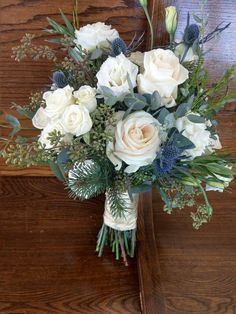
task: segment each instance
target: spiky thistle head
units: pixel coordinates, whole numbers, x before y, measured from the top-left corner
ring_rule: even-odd
[[[127,47],[124,41],[120,38],[116,38],[112,43],[112,53],[114,56],[118,56],[121,53],[125,54],[127,51]]]
[[[55,72],[54,71],[52,79],[54,84],[59,88],[63,88],[68,85],[68,80],[65,74],[60,70]]]
[[[177,159],[181,153],[181,150],[176,146],[172,144],[168,144],[166,145],[162,148],[162,152],[161,154],[162,160],[167,161],[172,161]]]
[[[199,26],[196,24],[192,24],[187,27],[186,28],[184,34],[183,40],[185,44],[189,46],[193,45],[194,41],[199,38],[200,30],[199,31]]]

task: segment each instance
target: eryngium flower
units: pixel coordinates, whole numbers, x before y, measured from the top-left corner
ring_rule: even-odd
[[[58,88],[63,88],[68,85],[68,80],[65,74],[61,71],[57,71],[53,73],[53,78],[52,78],[54,85],[55,83]]]
[[[197,38],[198,39],[200,31],[199,32],[199,28],[197,24],[192,24],[188,26],[185,30],[183,40],[186,45],[191,46],[194,42]]]
[[[116,38],[112,43],[112,52],[114,56],[118,56],[121,53],[126,54],[127,50],[127,47],[124,41],[120,38]]]
[[[177,159],[180,155],[181,154],[181,150],[179,148],[172,144],[166,144],[162,149],[162,154],[161,152],[162,158],[162,160],[166,162],[173,161]]]

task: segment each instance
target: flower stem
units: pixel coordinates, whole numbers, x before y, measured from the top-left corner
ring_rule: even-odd
[[[150,48],[152,51],[154,44],[154,34],[152,22],[149,14],[147,6],[145,6],[147,5],[143,6],[143,9],[147,19],[149,25],[150,31]]]

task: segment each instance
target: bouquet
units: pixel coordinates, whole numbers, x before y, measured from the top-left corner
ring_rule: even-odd
[[[150,28],[150,51],[141,52],[141,47],[146,35],[134,36],[130,43],[124,43],[117,30],[104,23],[100,22],[79,27],[77,10],[73,11],[73,23],[61,11],[62,25],[48,17],[50,28],[45,30],[54,36],[48,41],[56,46],[55,50],[47,46],[36,46],[33,42],[34,35],[26,34],[18,47],[13,48],[13,56],[18,62],[29,56],[34,59],[45,58],[53,61],[52,83],[42,91],[32,94],[28,105],[13,104],[17,113],[32,120],[32,124],[36,131],[36,136],[32,138],[23,137],[21,132],[24,128],[16,117],[9,114],[4,117],[3,127],[11,126],[12,130],[8,137],[1,137],[1,154],[6,160],[7,164],[23,167],[48,164],[57,177],[64,183],[71,197],[83,200],[91,198],[101,193],[106,194],[104,217],[104,222],[98,236],[96,250],[101,257],[105,245],[109,245],[115,254],[117,260],[121,256],[127,266],[127,256],[134,256],[135,248],[138,198],[140,193],[150,190],[154,186],[159,192],[164,203],[164,211],[169,214],[174,210],[188,206],[197,208],[191,212],[193,227],[197,229],[211,219],[213,210],[207,198],[207,191],[212,190],[222,191],[227,188],[235,173],[233,159],[228,152],[222,150],[220,140],[217,133],[215,115],[229,102],[234,100],[236,93],[229,92],[227,87],[236,70],[235,64],[219,80],[209,87],[207,73],[204,65],[205,45],[230,26],[221,24],[209,33],[205,33],[207,18],[193,15],[194,23],[190,23],[190,13],[181,39],[175,37],[178,15],[175,7],[166,7],[166,29],[169,34],[169,43],[163,47],[154,47],[155,34],[147,8],[147,1],[140,0]],[[197,203],[200,195],[202,203]]]

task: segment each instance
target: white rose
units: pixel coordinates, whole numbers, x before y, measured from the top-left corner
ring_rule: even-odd
[[[45,100],[46,104],[45,112],[47,116],[53,120],[56,120],[60,118],[64,111],[66,107],[70,105],[74,102],[73,95],[73,88],[68,85],[67,86],[63,88],[59,88],[54,91],[48,91],[44,93],[43,98]]]
[[[144,68],[145,70],[143,74],[139,74],[138,79],[138,85],[139,93],[143,94],[146,93],[152,94],[154,91],[158,91],[161,97],[169,98],[172,97],[176,99],[177,95],[177,87],[181,84],[188,79],[188,70],[180,64],[179,60],[171,50],[156,49],[151,51],[144,53]]]
[[[66,132],[78,136],[82,135],[86,133],[91,129],[92,125],[92,121],[87,108],[81,105],[70,105],[70,106],[66,108],[62,117],[61,122],[65,131]]]
[[[111,25],[105,25],[107,24],[100,22],[96,22],[98,23],[90,24],[85,25],[87,26],[82,27],[78,30],[75,31],[75,35],[76,39],[74,41],[77,46],[81,46],[84,50],[85,49],[89,51],[93,50],[97,47],[100,48],[104,48],[109,47],[109,42],[107,41],[112,41],[120,36],[116,29],[112,29]]]
[[[211,133],[207,129],[208,122],[204,123],[195,123],[190,121],[186,116],[179,118],[176,121],[176,128],[177,128],[179,132],[184,132],[182,134],[190,140],[195,146],[195,148],[187,150],[184,152],[192,158],[194,158],[208,152],[212,152],[214,149],[218,149],[221,148],[220,142],[212,139],[211,137]],[[198,115],[195,112],[194,115]]]
[[[122,54],[118,55],[120,56],[114,57],[109,57],[102,65],[97,75],[98,83],[97,87],[99,92],[101,86],[105,86],[109,88],[113,91],[114,95],[120,98],[120,100],[123,100],[124,96],[129,93],[129,86],[127,78],[129,77],[133,87],[136,87],[136,80],[138,72],[138,66],[134,64],[130,61]]]
[[[84,106],[88,109],[89,112],[93,112],[96,109],[97,105],[96,93],[96,89],[86,85],[79,87],[79,90],[75,91],[73,94],[75,98],[76,103],[77,103]]]
[[[63,136],[65,133],[65,131],[60,121],[52,121],[45,127],[41,133],[41,134],[38,141],[39,141],[43,146],[44,144],[46,149],[50,149],[52,146],[48,137],[49,137],[50,133],[54,132],[52,131],[57,131],[61,133]]]
[[[152,115],[143,111],[137,111],[127,116],[124,120],[120,120],[117,124],[115,132],[114,147],[114,155],[124,162],[129,166],[124,170],[127,172],[133,172],[137,171],[141,167],[150,164],[155,159],[157,151],[159,151],[161,142],[160,137],[160,129],[158,121],[152,117]]]
[[[198,60],[198,55],[194,54],[192,47],[189,47],[188,51],[184,59],[184,62],[190,62]],[[184,54],[185,50],[186,47],[184,43],[180,43],[182,44],[177,45],[174,52],[177,57],[181,60]],[[177,39],[175,42],[178,43],[181,41]]]
[[[43,129],[49,124],[50,120],[50,118],[46,115],[45,110],[43,107],[40,107],[35,114],[32,120],[32,123],[35,128],[39,129]]]

